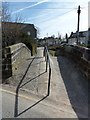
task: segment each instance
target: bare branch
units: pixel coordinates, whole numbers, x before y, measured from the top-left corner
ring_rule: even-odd
[[[7,2],[2,2],[2,21],[5,22],[9,22],[11,19],[10,13],[8,7],[9,6]]]

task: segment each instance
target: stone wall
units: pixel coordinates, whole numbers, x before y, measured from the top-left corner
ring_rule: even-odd
[[[89,81],[90,79],[90,49],[88,48],[77,46],[64,46],[62,50],[61,48],[61,50],[64,56],[65,55],[68,57],[72,58],[78,65],[78,66],[83,74],[88,78]]]
[[[6,48],[2,50],[2,78],[5,79],[10,77],[15,74],[16,70],[18,70],[20,67],[21,66],[24,64],[25,64],[26,59],[29,59],[31,56],[31,51],[27,48],[25,44],[21,43],[17,44],[7,47]]]

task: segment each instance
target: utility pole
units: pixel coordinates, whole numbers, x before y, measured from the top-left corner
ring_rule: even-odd
[[[65,38],[66,36],[66,41],[68,44],[68,37],[67,32]]]
[[[78,14],[78,18],[77,31],[77,45],[79,42],[79,29],[80,17],[81,9],[80,11],[80,6],[79,4],[77,12]]]

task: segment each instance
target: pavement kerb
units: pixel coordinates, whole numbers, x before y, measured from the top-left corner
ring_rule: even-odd
[[[74,114],[66,110],[61,109],[63,108],[58,108],[58,106],[53,105],[49,103],[49,104],[44,102],[40,102],[40,104],[51,107],[54,109],[56,109],[60,111],[65,112],[70,114]],[[29,97],[25,95],[21,94],[19,94],[19,97],[29,100],[33,100],[35,102],[38,100],[32,97]],[[13,95],[16,95],[16,93],[6,89],[5,88],[3,89],[0,88],[0,91],[3,92]]]

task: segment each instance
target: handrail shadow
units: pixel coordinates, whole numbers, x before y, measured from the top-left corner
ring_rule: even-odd
[[[20,86],[21,89],[24,85],[25,85],[38,77],[39,77],[45,73],[46,73],[46,71],[42,73],[31,79]]]
[[[48,96],[50,95],[48,94],[43,98],[31,106],[29,108],[18,114],[18,102],[19,92],[20,88],[21,88],[36,78],[44,74],[45,72],[46,74],[46,71],[33,78],[27,82],[22,85],[18,87],[17,87],[16,91],[15,102],[15,108],[14,117],[16,117],[24,113],[24,111],[26,111],[31,108],[35,106],[37,104],[43,100]]]
[[[39,59],[44,57],[35,57],[35,59]],[[25,60],[27,60],[27,61],[32,59],[34,58],[29,58]]]
[[[35,58],[36,57],[34,57],[28,66],[25,72],[25,73],[19,83],[16,89],[15,104],[14,116],[15,118],[18,114],[18,98],[20,86],[24,79],[31,65]]]
[[[68,96],[73,109],[78,117],[79,118],[87,118],[88,116],[88,80],[85,80],[87,79],[83,77],[79,70],[78,68],[77,70],[76,63],[74,63],[71,59],[67,58],[64,56],[58,56],[57,59],[60,71],[65,87],[67,91]]]
[[[48,93],[47,95],[32,105],[26,109],[21,112],[16,114],[16,112],[14,117],[17,117],[24,113],[33,107],[38,104],[49,96]]]
[[[27,73],[29,68],[30,68],[31,65],[34,59],[37,58],[36,56],[31,62],[28,67],[24,75],[20,81],[20,82],[16,89],[15,103],[14,116],[14,117],[18,117],[19,116],[25,112],[33,107],[48,97],[50,93],[50,86],[51,72],[51,68],[49,72],[48,85],[47,92],[46,96],[45,96],[35,103],[20,113],[18,113],[18,101],[19,93],[19,89],[22,87],[36,78],[44,74],[45,72],[46,74],[46,71],[42,73],[31,79],[22,85],[21,84]],[[39,58],[40,57],[38,57],[38,58]]]

